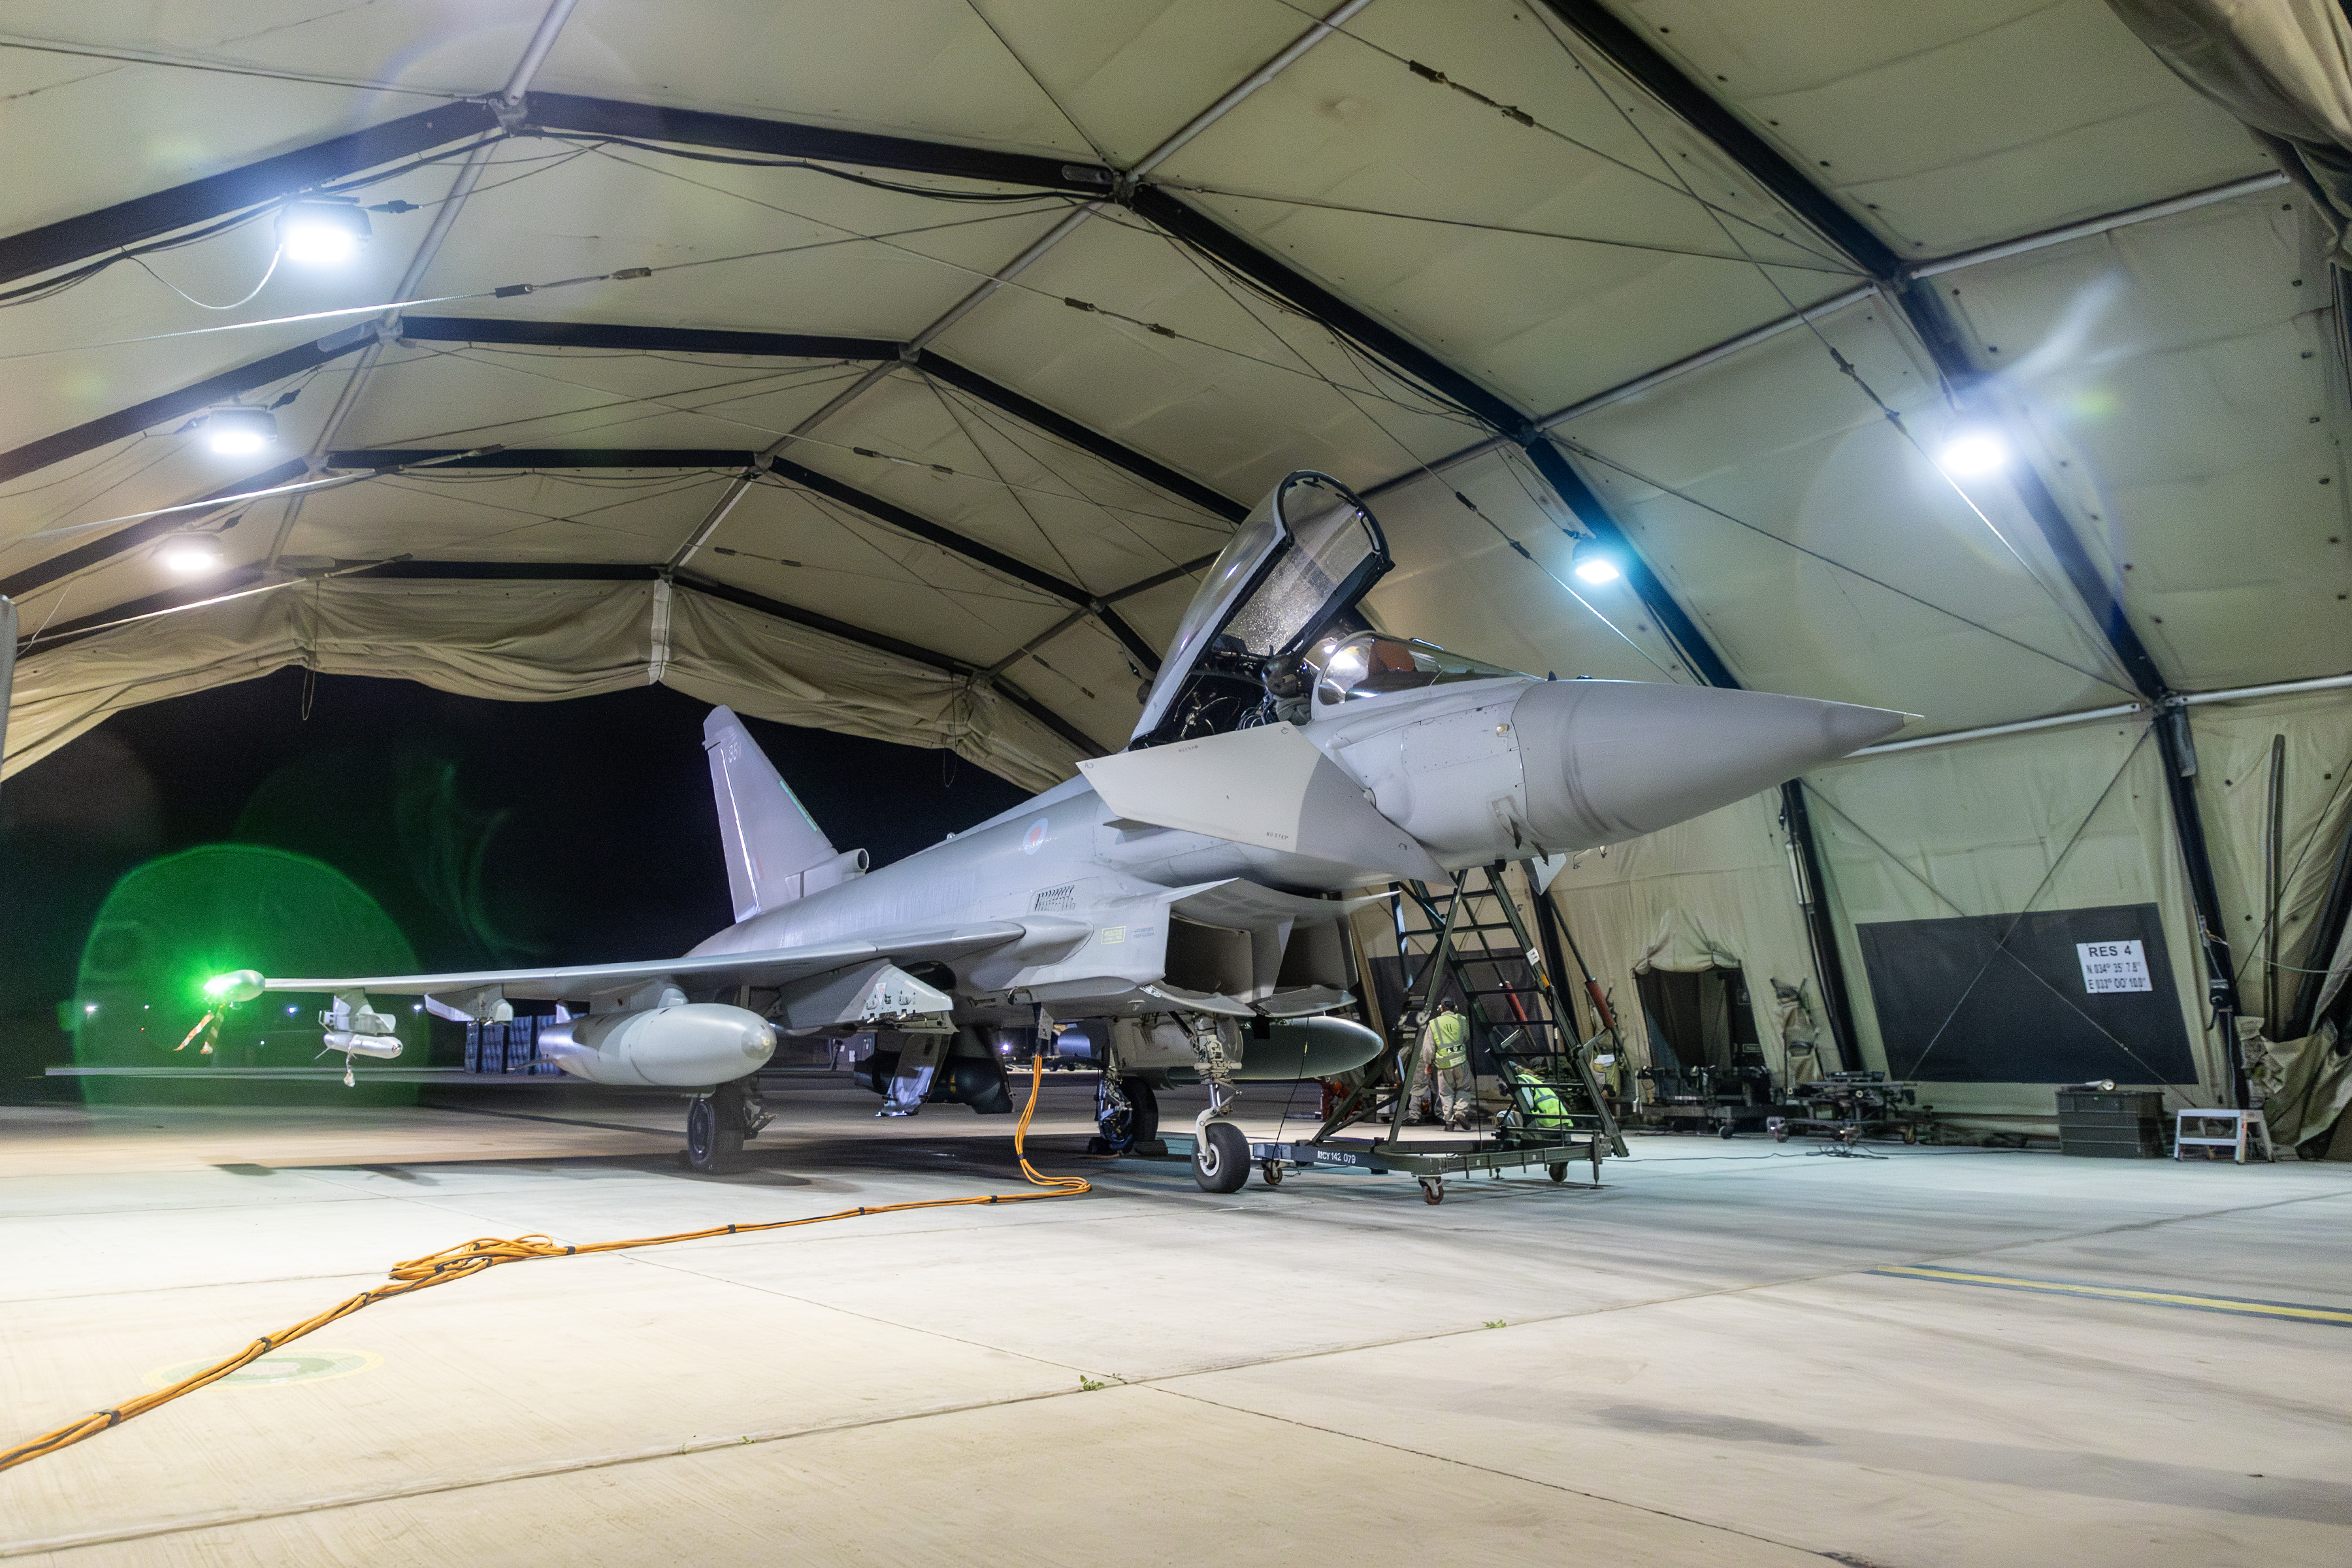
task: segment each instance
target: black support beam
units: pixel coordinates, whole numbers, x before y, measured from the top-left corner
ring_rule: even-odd
[[[1874,278],[1892,279],[1904,263],[1871,229],[1735,113],[1688,76],[1643,36],[1598,0],[1541,0],[1546,7],[1672,112],[1715,144],[1775,197]]]
[[[533,92],[527,96],[522,133],[537,129],[579,135],[625,138],[787,159],[802,159],[1100,196],[1111,191],[1113,172],[1098,164],[833,127],[557,93]]]
[[[368,334],[345,332],[289,349],[0,454],[0,482],[13,479],[162,424],[195,415],[215,405],[324,364],[373,341]]]
[[[190,509],[146,518],[47,558],[0,582],[0,597],[20,598],[63,578],[132,551],[163,536],[203,521],[207,514],[202,509],[207,502],[226,502],[225,499],[293,482],[302,478],[307,469],[303,459],[296,458],[196,499]],[[109,611],[107,618],[139,611]]]
[[[0,239],[0,283],[59,268],[118,248],[204,223],[496,129],[496,116],[481,102],[454,102]]]
[[[403,315],[399,331],[404,340],[457,342],[488,346],[524,346],[824,360],[883,361],[899,358],[898,344],[886,340],[766,331],[655,327],[596,321],[579,322],[454,316]]]
[[[880,362],[903,358],[900,344],[877,340],[749,331],[713,331],[588,322],[565,322],[463,317],[403,317],[402,336],[421,341],[595,349]],[[1228,521],[1239,522],[1249,509],[1196,480],[931,350],[916,356],[921,371],[1088,453],[1141,480]]]
[[[741,448],[568,448],[504,447],[476,453],[451,448],[337,448],[324,455],[323,465],[329,469],[361,470],[397,467],[429,459],[447,470],[580,469],[703,469],[736,470],[753,465],[759,454]]]
[[[928,349],[916,361],[926,374],[1162,489],[1226,521],[1238,523],[1248,516],[1248,507],[995,381]]]

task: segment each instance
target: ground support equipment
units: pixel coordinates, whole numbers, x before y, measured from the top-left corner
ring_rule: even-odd
[[[1933,1124],[1933,1107],[1918,1105],[1916,1084],[1889,1080],[1879,1072],[1849,1072],[1791,1086],[1789,1104],[1765,1124],[1776,1140],[1785,1142],[1791,1134],[1832,1137],[1851,1144],[1864,1138],[1895,1137],[1906,1144],[1918,1142],[1923,1130]]]
[[[1402,1144],[1370,1139],[1253,1141],[1248,1147],[1266,1186],[1278,1186],[1287,1175],[1307,1172],[1346,1172],[1373,1175],[1403,1174],[1416,1178],[1429,1205],[1443,1202],[1448,1175],[1465,1179],[1481,1173],[1499,1177],[1504,1172],[1542,1167],[1554,1183],[1590,1191],[1601,1191],[1600,1167],[1608,1151],[1605,1139],[1596,1133],[1580,1139],[1515,1145],[1470,1140],[1415,1140]],[[1170,1157],[1192,1159],[1193,1142],[1188,1135],[1171,1134],[1165,1141]],[[1590,1163],[1591,1180],[1570,1183],[1567,1173],[1576,1163]]]

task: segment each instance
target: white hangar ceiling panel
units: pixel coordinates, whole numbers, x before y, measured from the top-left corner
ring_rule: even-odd
[[[1249,76],[1337,4],[1306,0],[1304,10],[1268,0],[982,0],[979,5],[1096,146],[1121,166],[1132,165]]]
[[[2351,663],[2352,575],[2341,446],[2348,429],[2342,384],[2342,328],[2315,247],[2291,199],[2266,194],[2197,210],[1937,279],[1980,348],[1997,344],[2011,386],[2058,461],[2081,534],[2123,584],[2133,624],[2171,680],[2192,689],[2339,672]]]
[[[1002,658],[1068,612],[1063,603],[826,498],[772,479],[751,488],[692,560],[692,569],[775,599],[983,667]]]
[[[906,0],[845,11],[829,0],[698,0],[687,25],[678,7],[618,0],[583,0],[533,84],[534,90],[603,96],[718,111],[766,114],[809,122],[896,132],[1093,161],[1092,153],[965,0]]]
[[[877,384],[846,411],[788,447],[783,456],[1094,593],[1110,592],[1223,548],[1233,525],[1074,451],[952,387],[932,382],[912,370],[901,370]]]
[[[420,559],[637,563],[662,562],[692,530],[726,480],[713,472],[465,470],[440,468],[375,478],[308,498],[282,549],[289,556],[368,560],[407,554]],[[281,514],[272,503],[257,505],[238,531],[269,542]]]
[[[895,341],[911,336],[1053,226],[1068,211],[1068,200],[1049,195],[1004,204],[946,201],[866,186],[804,170],[726,166],[625,146],[590,150],[557,140],[521,138],[500,152],[518,173],[486,172],[465,222],[454,227],[425,284],[434,294],[596,275],[640,266],[655,268],[652,278],[589,284],[474,307],[555,319],[868,336]]]
[[[1554,513],[1557,503],[1521,458],[1497,451],[1445,469],[1441,480],[1420,477],[1384,490],[1369,501],[1387,538],[1395,568],[1376,588],[1367,605],[1378,625],[1391,633],[1423,638],[1469,657],[1532,673],[1640,680],[1691,679],[1644,610],[1621,595],[1603,597],[1570,574],[1570,542]],[[1475,512],[1455,499],[1457,492],[1475,503]]]
[[[1976,516],[1943,473],[1892,427],[1808,331],[1791,331],[1574,420],[1555,431],[1669,588],[1699,622],[1745,684],[1921,713],[1924,731],[1948,731],[2132,699],[2096,676],[2121,680],[2017,499],[1997,481],[1970,480],[1968,492],[1993,526]],[[1824,335],[1933,452],[1953,433],[1949,418],[1916,358],[1916,344],[1889,326],[1884,307],[1871,301],[1820,322]]]
[[[0,97],[11,151],[9,181],[0,194],[0,232],[11,233],[58,220],[495,89],[545,8],[535,0],[437,1],[399,7],[346,6],[325,17],[304,0],[265,0],[226,7],[70,0],[22,0],[6,7],[5,32],[13,38],[216,62],[218,71],[16,47],[0,50]],[[354,87],[235,74],[247,69],[322,75]],[[372,90],[369,82],[412,88],[414,91]]]
[[[1160,174],[1188,199],[1525,407],[1555,408],[1851,286],[1854,274],[1708,143],[1656,111],[1607,66],[1598,66],[1605,94],[1526,8],[1403,0],[1370,8],[1172,158]],[[1409,58],[1532,116],[1532,127],[1412,73]]]
[[[2268,163],[2236,121],[2182,84],[2097,0],[1790,0],[1767,6],[1727,5],[1714,0],[1610,0],[1610,7],[1908,258],[1943,254],[2176,195],[2268,170]]]
[[[759,451],[864,373],[865,366],[785,359],[725,358],[507,344],[420,341],[389,351],[369,374],[361,397],[337,437],[338,448],[471,447],[493,443],[516,447],[672,447]],[[332,402],[335,386],[305,393],[303,404]]]
[[[1458,449],[1486,433],[1461,417],[1446,414],[1339,349],[1328,330],[1258,300],[1159,235],[1114,216],[1087,222],[939,340],[940,351],[1250,505],[1286,472],[1314,467],[1361,483]],[[1100,308],[1087,311],[1068,305],[1072,298]]]

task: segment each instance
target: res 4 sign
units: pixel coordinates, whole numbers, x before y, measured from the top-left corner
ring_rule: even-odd
[[[2092,994],[2153,991],[2152,983],[2140,940],[2076,943],[2085,992]]]

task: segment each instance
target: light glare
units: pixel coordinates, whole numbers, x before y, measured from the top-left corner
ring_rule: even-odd
[[[1622,570],[1612,552],[1596,539],[1587,536],[1579,539],[1571,552],[1571,565],[1575,575],[1589,584],[1597,586],[1619,580],[1622,574]]]
[[[278,225],[280,247],[286,258],[300,265],[331,266],[349,262],[371,235],[366,214],[354,205],[341,203],[308,202],[292,205],[280,213]]]
[[[246,456],[257,453],[277,440],[277,425],[274,416],[265,408],[231,405],[213,409],[205,418],[205,440],[214,453],[229,456]]]
[[[1958,436],[1945,445],[1938,457],[1938,465],[1948,474],[1956,478],[1979,477],[1994,472],[2006,466],[2010,456],[2008,447],[1999,436],[1984,431],[1973,431]]]
[[[225,564],[225,559],[220,545],[209,537],[184,537],[169,542],[161,552],[161,559],[169,569],[183,575],[197,575],[217,571]]]

